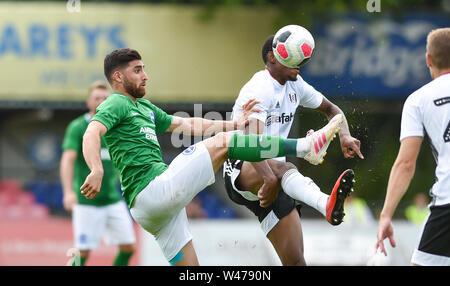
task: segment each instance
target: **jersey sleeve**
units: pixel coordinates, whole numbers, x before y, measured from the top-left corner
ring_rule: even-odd
[[[314,109],[318,108],[321,104],[323,100],[323,95],[312,86],[310,85],[306,82],[300,77],[299,76],[298,82],[302,85],[299,87],[300,91],[300,100],[299,104],[304,107]]]
[[[127,114],[128,109],[126,105],[121,100],[119,96],[114,96],[110,96],[97,107],[96,113],[92,119],[92,121],[98,121],[102,123],[106,127],[108,131],[115,127]]]
[[[423,117],[417,99],[413,97],[409,97],[406,101],[403,107],[401,122],[400,141],[408,137],[417,136],[424,137]]]
[[[173,116],[168,114],[164,111],[156,106],[152,104],[152,109],[154,113],[155,119],[155,130],[157,134],[161,134],[163,133],[168,129],[172,122]]]
[[[66,129],[64,138],[63,139],[62,149],[65,150],[69,150],[80,151],[82,142],[83,130],[78,126],[76,121],[72,121],[68,126]]]
[[[238,116],[233,116],[234,119],[238,119],[238,117],[242,114],[242,106],[246,103],[251,99],[255,99],[260,102],[253,107],[254,108],[260,110],[260,112],[255,112],[249,115],[249,119],[252,118],[259,120],[264,123],[265,123],[270,109],[273,103],[273,99],[270,95],[269,91],[259,86],[260,87],[249,88],[247,87],[242,89],[240,93],[234,109],[237,109],[236,115],[240,115]]]

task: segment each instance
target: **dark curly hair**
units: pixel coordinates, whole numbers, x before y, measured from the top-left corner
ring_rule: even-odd
[[[108,81],[112,84],[112,79],[111,77],[114,71],[128,65],[129,62],[135,60],[141,60],[141,56],[136,50],[128,48],[118,49],[113,51],[106,56],[104,60],[104,74]]]
[[[272,45],[274,37],[274,35],[272,35],[267,38],[262,47],[262,58],[265,65],[267,62],[267,53],[270,51],[272,51]]]

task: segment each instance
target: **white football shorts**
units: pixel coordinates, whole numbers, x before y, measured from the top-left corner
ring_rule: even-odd
[[[80,250],[91,250],[99,247],[102,237],[105,243],[115,245],[119,245],[134,244],[136,240],[132,220],[125,202],[123,200],[110,205],[102,206],[80,205],[73,205],[72,219],[74,235],[75,247]]]
[[[200,142],[187,148],[172,161],[167,170],[151,181],[135,198],[131,210],[131,215],[143,228],[154,236],[166,258],[170,262],[178,253],[192,238],[189,228],[185,207],[201,191],[215,182],[215,178],[211,158],[208,151],[203,142]]]

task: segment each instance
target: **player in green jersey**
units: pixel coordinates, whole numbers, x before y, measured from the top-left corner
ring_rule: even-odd
[[[89,89],[89,98],[85,101],[89,111],[75,119],[68,125],[63,142],[63,152],[60,165],[60,173],[63,189],[63,204],[65,209],[72,213],[75,246],[80,252],[79,259],[74,259],[73,264],[85,265],[91,250],[97,248],[103,235],[111,243],[119,245],[119,251],[113,265],[127,265],[134,251],[135,236],[132,222],[127,208],[118,189],[118,178],[105,143],[102,138],[101,143],[101,156],[104,173],[104,177],[101,188],[102,192],[93,201],[84,197],[79,190],[85,179],[89,175],[90,171],[82,155],[82,138],[96,109],[109,95],[109,90],[103,82],[94,82]]]
[[[104,72],[113,89],[113,94],[99,106],[83,137],[83,154],[91,171],[80,189],[83,195],[93,200],[99,193],[104,174],[100,154],[102,136],[104,136],[115,167],[120,172],[123,194],[133,217],[143,228],[154,236],[165,256],[172,265],[199,265],[192,241],[192,237],[188,228],[185,206],[194,198],[196,194],[215,181],[214,175],[228,158],[237,159],[253,162],[283,156],[305,157],[310,152],[316,152],[316,155],[323,156],[324,150],[315,148],[310,136],[298,139],[283,139],[275,136],[243,135],[238,132],[223,132],[234,130],[242,130],[248,123],[248,114],[259,111],[252,108],[258,102],[252,99],[243,105],[242,117],[234,121],[207,120],[202,118],[183,118],[169,115],[149,101],[143,98],[148,78],[141,57],[137,51],[127,48],[113,51],[105,57]],[[164,163],[157,135],[166,132],[174,132],[189,135],[216,134],[187,148],[168,165]],[[339,130],[342,118],[330,122],[318,132],[323,132],[328,143]]]

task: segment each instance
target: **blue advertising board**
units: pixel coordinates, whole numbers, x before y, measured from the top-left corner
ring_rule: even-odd
[[[450,26],[450,16],[423,15],[409,15],[398,19],[357,15],[342,17],[325,25],[317,23],[311,31],[315,39],[316,47],[312,58],[301,70],[302,77],[317,89],[331,98],[372,98],[398,100],[402,100],[417,89],[431,80],[425,59],[427,34],[433,29]]]

